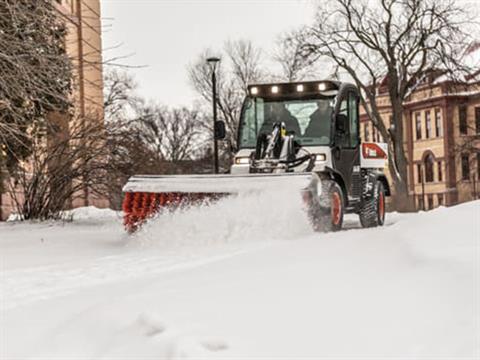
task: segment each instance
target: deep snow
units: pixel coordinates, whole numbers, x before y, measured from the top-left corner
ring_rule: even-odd
[[[73,223],[0,223],[0,256],[1,266],[0,299],[0,359],[161,359],[238,358],[435,359],[472,359],[480,357],[480,201],[424,213],[404,215],[390,214],[385,228],[360,229],[356,217],[348,217],[345,231],[328,234],[311,233],[297,198],[265,194],[259,198],[248,197],[227,199],[214,206],[166,214],[151,222],[132,238],[123,234],[119,214],[90,208],[75,210]]]

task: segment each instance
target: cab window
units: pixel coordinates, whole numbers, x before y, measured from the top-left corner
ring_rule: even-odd
[[[358,111],[358,99],[356,95],[351,91],[348,98],[349,106],[348,105],[349,113],[349,123],[350,147],[354,148],[358,146],[359,141],[358,116],[359,116]]]
[[[348,120],[348,125],[345,132],[342,136],[337,138],[338,140],[338,145],[345,148],[354,148],[358,146],[359,142],[358,115],[358,100],[356,94],[351,92],[340,102],[339,114],[342,114],[346,116]]]
[[[349,131],[349,126],[347,126],[346,130],[345,128],[345,133],[341,134],[341,137],[339,133],[338,135],[337,133],[338,145],[345,148],[346,147],[350,147],[350,145],[349,138],[350,140]],[[348,106],[349,108],[349,104],[347,99],[343,99],[340,104],[339,114],[345,115],[348,118],[349,111]]]

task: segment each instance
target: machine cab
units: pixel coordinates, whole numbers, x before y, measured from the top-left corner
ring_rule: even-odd
[[[271,133],[274,123],[281,122],[285,124],[287,132],[294,135],[295,141],[305,150],[318,156],[318,169],[327,166],[333,168],[342,168],[341,163],[345,161],[352,167],[351,161],[355,161],[355,165],[360,165],[353,150],[359,148],[358,99],[358,91],[354,85],[332,81],[312,81],[295,83],[252,85],[248,88],[249,95],[245,99],[241,114],[238,136],[238,145],[239,149],[232,172],[240,172],[238,166],[248,166],[248,157],[255,147],[259,135]]]
[[[271,85],[253,85],[248,87],[249,95],[245,100],[241,114],[238,138],[239,149],[254,148],[259,135],[263,133],[270,133],[274,123],[281,122],[285,124],[287,132],[295,135],[295,140],[303,147],[323,147],[332,145],[333,123],[334,115],[339,87],[338,83],[329,81],[330,82],[308,82]]]

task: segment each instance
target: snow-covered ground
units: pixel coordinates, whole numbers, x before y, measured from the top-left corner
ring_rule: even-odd
[[[166,214],[150,223],[134,236],[124,235],[118,213],[89,208],[77,210],[72,223],[0,223],[0,359],[13,359],[267,359],[479,359],[480,349],[480,201],[418,214],[390,214],[385,228],[360,229],[356,217],[348,217],[345,231],[328,234],[312,234],[299,206],[285,206],[296,200],[266,195],[261,198],[226,199],[215,206],[195,209],[175,214]]]

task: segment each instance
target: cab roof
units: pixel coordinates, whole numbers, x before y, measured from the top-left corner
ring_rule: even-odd
[[[319,80],[317,81],[306,81],[283,83],[269,83],[253,84],[248,86],[248,94],[253,97],[266,97],[270,98],[279,97],[301,97],[311,95],[336,96],[344,85],[348,85],[339,81],[327,80]]]

